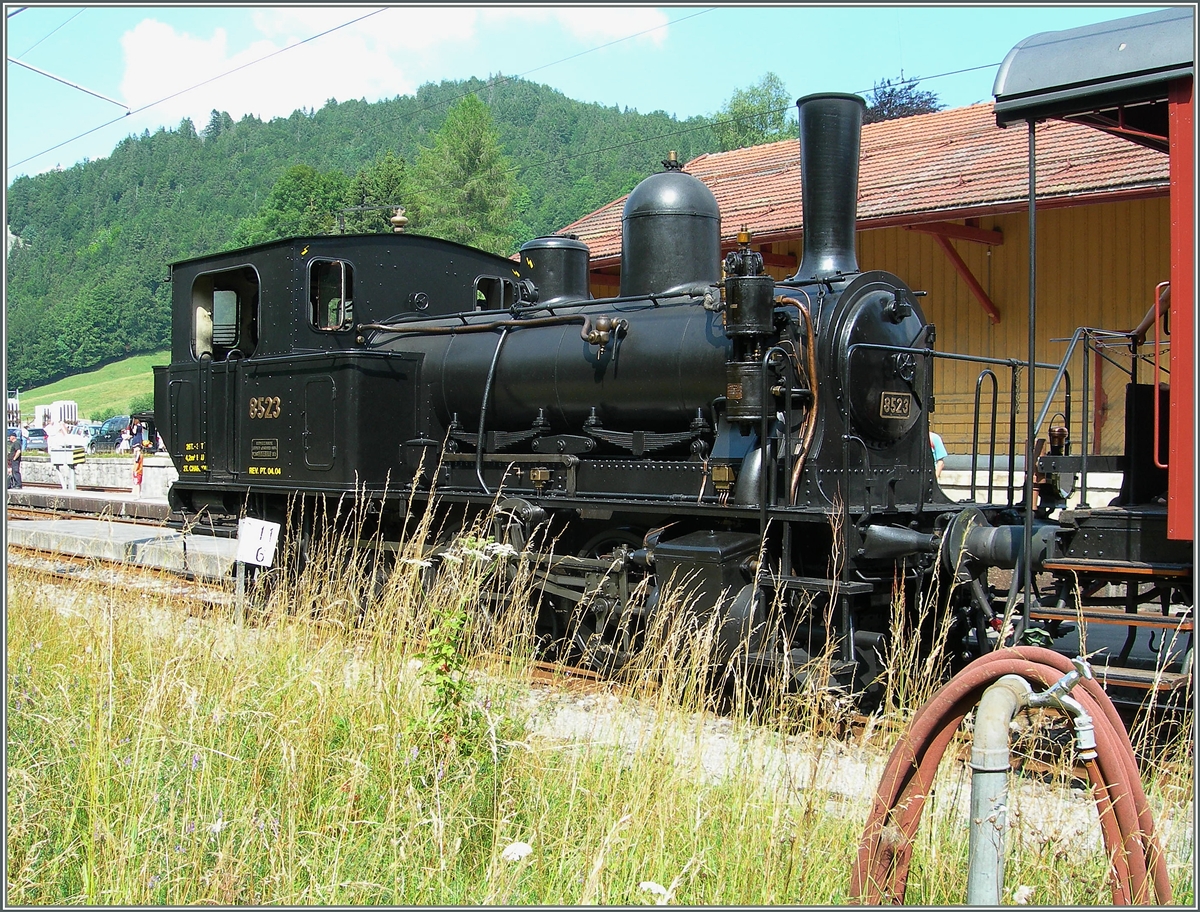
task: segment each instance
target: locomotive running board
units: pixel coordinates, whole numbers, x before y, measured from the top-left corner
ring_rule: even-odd
[[[576,469],[580,462],[578,456],[567,454],[494,454],[484,453],[480,462],[495,464],[526,464],[543,465],[550,463],[562,465],[566,470],[566,496],[571,497],[575,496],[577,490]],[[444,453],[440,458],[445,462],[474,464],[478,458],[478,454],[464,453]]]
[[[865,582],[842,581],[820,578],[785,576],[775,576],[763,574],[758,582],[761,587],[776,590],[829,593],[834,592],[843,595],[857,595],[868,594],[874,591],[873,584]]]
[[[1102,623],[1117,626],[1127,626],[1146,627],[1186,633],[1194,631],[1194,619],[1187,615],[1176,615],[1091,607],[1082,609],[1047,607],[1032,607],[1029,616],[1034,619],[1075,622],[1082,618],[1085,622]]]
[[[1061,557],[1044,560],[1041,569],[1054,572],[1095,573],[1099,574],[1151,576],[1169,578],[1182,578],[1193,575],[1193,568],[1191,564],[1181,563],[1158,563]]]

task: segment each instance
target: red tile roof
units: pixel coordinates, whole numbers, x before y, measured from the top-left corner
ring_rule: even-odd
[[[1028,191],[1028,129],[1022,125],[998,129],[990,102],[863,126],[857,215],[859,228],[957,218],[989,211],[1013,211],[1025,208]],[[686,171],[703,181],[716,196],[722,215],[722,240],[732,242],[740,228],[747,227],[758,241],[797,234],[802,226],[799,145],[795,138],[754,147],[701,155],[684,166]],[[1134,191],[1167,191],[1168,156],[1091,128],[1059,121],[1048,121],[1038,126],[1036,139],[1038,199],[1057,200]],[[561,229],[578,236],[589,245],[593,262],[619,257],[624,196]]]

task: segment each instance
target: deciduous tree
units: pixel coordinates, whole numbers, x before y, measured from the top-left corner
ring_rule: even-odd
[[[759,81],[744,89],[738,89],[717,113],[714,120],[714,130],[724,151],[776,141],[793,135],[790,126],[790,113],[794,107],[793,100],[779,76],[768,71]]]
[[[876,83],[867,100],[868,106],[863,119],[864,124],[940,111],[945,107],[932,91],[917,91],[918,81],[914,79],[905,80],[902,73],[900,77],[894,82],[888,78]]]

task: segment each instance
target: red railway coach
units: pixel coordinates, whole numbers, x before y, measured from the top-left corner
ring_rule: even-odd
[[[1170,269],[1156,289],[1147,291],[1149,310],[1138,328],[1115,333],[1081,328],[1076,334],[1084,353],[1085,395],[1088,354],[1106,355],[1093,339],[1105,335],[1110,350],[1127,342],[1130,353],[1125,452],[1110,464],[1124,473],[1123,495],[1106,508],[1079,510],[1062,518],[1065,526],[1094,527],[1098,535],[1076,535],[1072,541],[1087,544],[1074,553],[1052,557],[1043,567],[1085,591],[1099,591],[1109,582],[1124,588],[1125,610],[1087,618],[1129,627],[1122,656],[1131,649],[1137,632],[1130,619],[1136,604],[1162,596],[1163,637],[1182,634],[1186,647],[1181,679],[1188,680],[1191,668],[1195,523],[1195,222],[1194,16],[1191,8],[1173,8],[1065,31],[1035,34],[1014,47],[1000,66],[994,87],[996,123],[1001,127],[1026,122],[1029,132],[1029,346],[1032,354],[1036,338],[1036,285],[1037,122],[1055,119],[1087,125],[1169,155]],[[1095,470],[1103,471],[1104,457],[1087,453],[1088,403],[1083,402],[1083,451],[1053,468],[1083,473],[1084,494],[1089,457]],[[1030,408],[1028,446],[1033,453],[1034,419]],[[1138,381],[1138,365],[1150,370],[1151,382]],[[1036,461],[1041,472],[1048,467],[1044,459]],[[1044,618],[1054,609],[1038,608]]]
[[[1059,119],[1084,124],[1169,154],[1171,241],[1169,455],[1155,454],[1156,466],[1169,469],[1168,532],[1171,539],[1194,541],[1194,373],[1195,139],[1193,73],[1194,22],[1192,9],[1175,8],[1060,32],[1036,34],[1016,45],[1000,66],[994,89],[997,124],[1002,127],[1022,121],[1032,124],[1044,119]],[[1036,160],[1031,142],[1030,178],[1032,210]],[[1033,259],[1034,236],[1031,230],[1030,248]]]

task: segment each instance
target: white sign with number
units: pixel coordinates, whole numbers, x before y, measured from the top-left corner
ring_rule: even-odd
[[[280,524],[249,518],[239,519],[236,561],[267,567],[272,565],[279,534]]]

